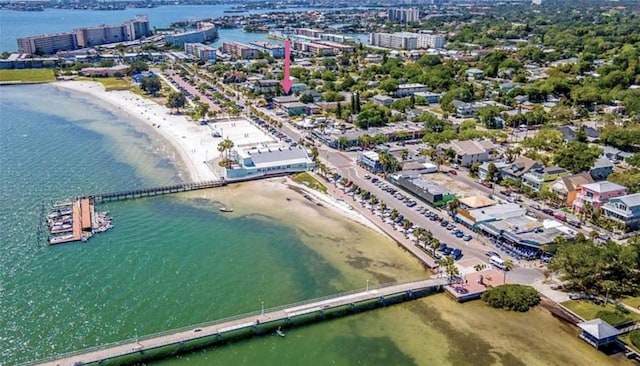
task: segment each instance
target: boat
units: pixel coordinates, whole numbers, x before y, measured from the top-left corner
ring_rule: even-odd
[[[233,212],[233,208],[229,207],[221,207],[220,210],[222,212]]]
[[[281,327],[278,327],[277,331],[276,329],[276,334],[281,337],[285,337],[285,333],[281,330]]]

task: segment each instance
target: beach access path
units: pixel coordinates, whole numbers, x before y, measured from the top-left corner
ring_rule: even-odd
[[[171,110],[151,100],[140,96],[129,91],[105,91],[103,85],[97,82],[85,81],[61,81],[52,84],[61,89],[83,94],[107,104],[133,118],[127,119],[130,123],[141,123],[152,129],[175,149],[187,170],[191,180],[195,182],[216,180],[220,178],[205,162],[217,158],[221,153],[216,149],[220,139],[213,138],[210,133],[210,129],[207,125],[202,126],[187,119],[186,115],[178,114],[172,114]]]

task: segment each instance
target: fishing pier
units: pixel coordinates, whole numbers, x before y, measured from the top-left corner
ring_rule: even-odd
[[[68,202],[52,204],[52,209],[46,218],[49,235],[48,241],[51,245],[79,241],[87,241],[93,234],[107,231],[113,227],[109,213],[95,212],[95,204],[127,200],[171,194],[220,187],[228,183],[223,180],[185,183],[167,186],[137,189],[133,190],[109,193],[103,193],[78,197]]]
[[[99,364],[110,360],[118,364],[136,364],[213,345],[229,340],[261,334],[272,334],[277,328],[277,335],[284,336],[279,328],[289,328],[307,323],[320,321],[333,317],[342,316],[383,306],[412,300],[440,290],[447,284],[447,279],[429,279],[417,281],[384,285],[322,298],[252,313],[148,336],[137,338],[58,356],[45,360],[38,361],[34,364],[51,366]]]

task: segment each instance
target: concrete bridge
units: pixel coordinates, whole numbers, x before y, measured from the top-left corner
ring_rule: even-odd
[[[295,320],[304,320],[300,323],[324,320],[329,315],[335,317],[390,304],[408,301],[440,290],[447,283],[447,279],[426,279],[412,282],[389,284],[331,296],[230,318],[133,339],[58,356],[32,363],[39,365],[66,365],[70,366],[92,364],[100,364],[106,361],[112,361],[118,364],[138,363],[144,360],[159,358],[208,346],[227,339],[269,332],[281,327],[293,326]]]

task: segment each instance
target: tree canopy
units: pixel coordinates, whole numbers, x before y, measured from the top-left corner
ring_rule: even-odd
[[[559,246],[556,254],[549,265],[549,269],[559,273],[562,281],[567,289],[597,296],[608,296],[612,298],[618,298],[624,295],[636,295],[640,287],[640,247],[634,244],[626,245],[620,245],[611,241],[596,245],[591,241],[580,237],[573,243],[569,243]]]

